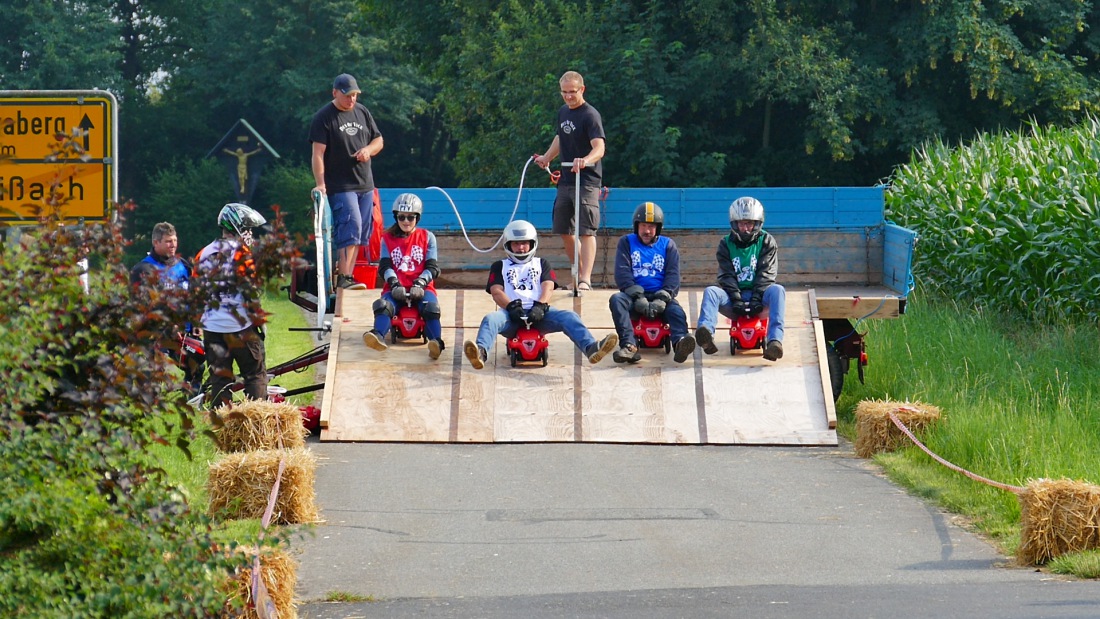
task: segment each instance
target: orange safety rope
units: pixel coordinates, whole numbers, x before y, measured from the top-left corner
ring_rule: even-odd
[[[1025,488],[1002,483],[978,475],[949,462],[931,451],[912,434],[896,416],[893,412],[888,412],[889,416],[892,422],[917,446],[927,454],[941,464],[972,479],[991,486],[1018,494],[1024,491]]]

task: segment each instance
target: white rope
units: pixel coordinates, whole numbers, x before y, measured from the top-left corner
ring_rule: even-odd
[[[449,194],[443,189],[437,186],[431,186],[426,189],[435,189],[442,193],[446,198],[450,204],[456,216],[465,239],[471,248],[478,253],[488,253],[492,252],[496,249],[503,239],[503,231],[493,245],[487,249],[481,249],[475,245],[470,238],[460,214],[454,202]],[[526,162],[523,168],[517,192],[517,195],[513,210],[508,220],[509,225],[513,221],[518,210],[524,185],[526,172],[534,157],[530,157]]]

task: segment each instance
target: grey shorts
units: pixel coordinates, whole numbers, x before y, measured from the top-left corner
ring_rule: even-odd
[[[553,207],[552,222],[552,232],[556,234],[572,234],[574,223],[574,203],[576,187],[573,183],[568,186],[559,185]],[[600,225],[600,216],[599,205],[600,187],[596,186],[591,187],[582,185],[580,189],[581,202],[580,217],[580,234],[586,236],[595,235]]]

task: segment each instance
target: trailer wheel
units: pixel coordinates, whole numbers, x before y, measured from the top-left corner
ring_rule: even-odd
[[[838,351],[832,346],[827,346],[827,357],[831,386],[834,402],[837,402],[842,391],[844,382],[844,364]]]

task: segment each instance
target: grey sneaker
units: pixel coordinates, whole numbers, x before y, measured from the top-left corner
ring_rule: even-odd
[[[363,341],[366,346],[374,350],[381,351],[385,351],[388,347],[385,342],[385,339],[383,335],[374,330],[370,330],[363,334]]]
[[[777,340],[772,340],[768,342],[763,354],[763,358],[770,361],[775,361],[783,357],[783,347],[781,341]]]
[[[699,326],[696,330],[695,335],[695,339],[706,354],[711,355],[715,354],[718,350],[714,340],[713,335],[710,330],[703,326]]]
[[[624,346],[613,353],[613,360],[617,363],[629,363],[633,364],[638,362],[641,360],[641,356],[636,345],[632,344]]]
[[[433,339],[428,341],[428,346],[429,356],[431,360],[438,360],[442,353],[445,348],[444,342],[440,339]]]
[[[466,341],[464,344],[464,354],[474,368],[479,370],[483,368],[487,359],[487,351],[471,341]]]
[[[337,286],[346,290],[363,290],[367,289],[367,285],[357,281],[351,276],[341,274],[337,276]]]
[[[585,352],[591,364],[595,364],[600,361],[618,345],[618,338],[617,334],[610,334],[604,338],[597,344],[591,344]]]
[[[673,347],[674,351],[674,361],[677,363],[683,363],[693,352],[696,346],[696,341],[691,335],[687,335],[676,342]]]

